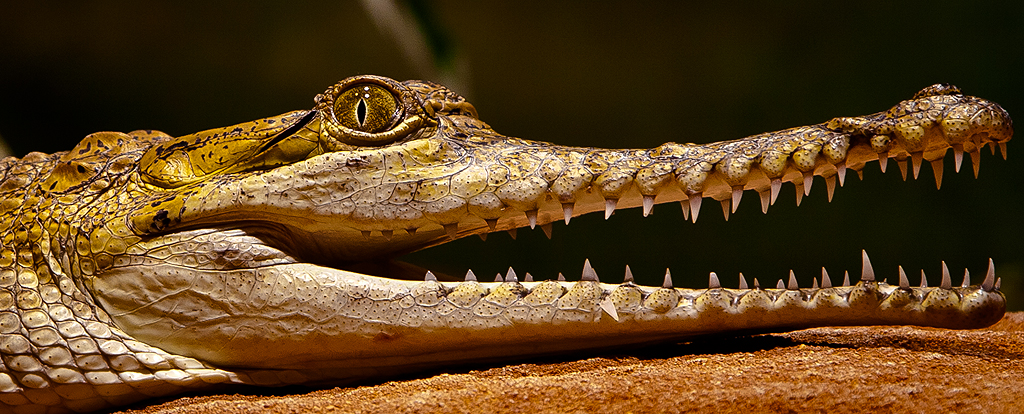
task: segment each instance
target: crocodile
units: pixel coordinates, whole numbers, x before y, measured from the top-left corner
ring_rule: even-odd
[[[860,173],[868,162],[896,160],[906,173],[908,159],[915,173],[928,160],[939,177],[943,159],[952,147],[958,171],[967,152],[977,173],[979,151],[987,144],[1003,152],[1012,135],[1012,120],[1002,107],[944,84],[933,85],[886,111],[710,144],[666,143],[655,148],[618,150],[562,146],[501,135],[480,120],[472,104],[440,84],[364,75],[344,79],[316,96],[314,108],[178,137],[151,130],[91,133],[69,152],[8,157],[0,162],[0,412],[88,412],[121,406],[145,399],[229,384],[265,386],[362,381],[461,364],[687,339],[708,335],[736,335],[838,325],[912,325],[959,329],[983,328],[1002,318],[1006,305],[992,261],[981,283],[954,286],[944,265],[940,287],[912,286],[901,268],[895,285],[877,279],[865,252],[860,281],[836,283],[825,272],[809,287],[799,287],[793,277],[771,288],[740,278],[738,288],[725,288],[713,272],[707,289],[675,288],[668,272],[661,287],[636,284],[628,268],[622,283],[603,283],[588,262],[578,280],[507,273],[487,283],[468,271],[463,280],[450,280],[393,259],[401,255],[463,237],[540,226],[590,213],[637,207],[647,216],[656,204],[678,202],[689,219],[696,221],[704,199],[720,201],[726,214],[736,209],[745,190],[757,191],[764,210],[775,201],[782,183],[792,183],[801,195],[809,191],[815,176],[823,177],[830,195],[850,170]]]

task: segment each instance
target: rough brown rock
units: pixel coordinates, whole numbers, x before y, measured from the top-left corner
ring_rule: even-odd
[[[222,395],[182,398],[129,413],[275,413],[520,412],[638,413],[659,412],[988,412],[1024,412],[1024,313],[1010,313],[994,326],[983,330],[959,331],[906,327],[817,328],[789,333],[648,348],[620,356],[608,356],[564,362],[532,363],[367,386],[331,389],[290,396]]]

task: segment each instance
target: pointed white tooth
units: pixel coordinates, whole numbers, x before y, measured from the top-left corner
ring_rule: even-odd
[[[766,215],[768,208],[770,204],[770,190],[765,189],[763,190],[759,190],[758,192],[761,203],[762,211]]]
[[[774,204],[781,189],[782,183],[781,178],[776,178],[771,180],[771,200],[770,204]]]
[[[702,194],[695,194],[689,195],[690,215],[693,223],[695,223],[698,217],[702,201]]]
[[[796,205],[798,206],[800,205],[805,194],[804,195],[803,187],[803,183],[800,181],[794,181],[795,192],[796,196]]]
[[[430,271],[428,270],[425,275],[424,278],[425,281],[437,281],[437,279],[435,275]]]
[[[482,241],[486,241],[488,233],[479,233],[478,236]]]
[[[760,285],[758,279],[754,277],[753,282],[754,289],[760,289]]]
[[[614,321],[619,322],[619,317],[615,305],[610,296],[606,296],[599,304],[600,308],[611,317]]]
[[[848,271],[844,271],[844,277],[843,284],[842,286],[846,287],[850,286],[850,282],[849,275]]]
[[[709,279],[709,289],[712,289],[721,288],[721,285],[716,273],[714,272],[710,272]]]
[[[585,259],[584,267],[583,268],[581,280],[586,281],[600,281],[596,273],[590,264],[589,259]]]
[[[634,281],[634,277],[629,266],[630,265],[626,265],[625,270],[625,274],[624,278],[623,283],[633,283]]]
[[[951,289],[951,277],[948,269],[944,261],[940,264],[942,265],[942,279],[939,286],[943,289]]]
[[[485,221],[488,227],[490,232],[494,232],[496,229],[497,219],[485,219]]]
[[[911,160],[913,165],[914,179],[918,179],[919,174],[922,162],[923,154],[922,152],[916,152],[911,154]]]
[[[980,150],[977,149],[969,153],[971,158],[974,171],[975,178],[978,178],[979,174],[980,164]]]
[[[832,288],[833,287],[829,276],[825,268],[823,266],[822,270],[822,274],[821,279],[822,279],[821,286],[822,289],[828,288]]]
[[[953,144],[952,147],[954,151],[955,168],[955,172],[959,173],[962,163],[964,150],[962,144]]]
[[[512,267],[510,267],[507,272],[506,276],[505,277],[505,282],[518,282],[518,278]]]
[[[836,175],[825,177],[827,190],[828,194],[828,201],[831,202],[834,194],[836,182]]]
[[[1000,151],[1001,154],[1004,160],[1006,160],[1008,155],[1007,149],[1006,142],[999,142],[998,144]]]
[[[728,221],[730,212],[730,200],[728,199],[724,199],[720,201],[723,211],[723,213],[725,221]]]
[[[546,223],[548,224],[541,225],[541,228],[544,233],[549,240],[552,238],[552,223]]]
[[[785,284],[782,279],[779,279],[776,286],[776,289],[784,289],[786,288]]]
[[[930,162],[931,164],[936,183],[937,189],[941,189],[941,185],[943,173],[943,160],[941,158]]]
[[[902,266],[898,266],[899,276],[899,287],[905,289],[909,289],[909,281],[905,272]]]
[[[690,206],[688,198],[680,201],[681,208],[684,216],[684,220],[689,220],[690,216]]]
[[[878,154],[878,159],[880,168],[882,173],[885,173],[886,171],[888,156],[888,151],[881,153]]]
[[[535,210],[530,210],[525,212],[526,217],[528,218],[529,224],[531,229],[534,229],[536,227],[537,223],[538,210],[534,209]]]
[[[557,281],[563,282],[567,280],[566,279],[562,273],[560,271],[557,276]]]
[[[925,288],[928,287],[927,280],[927,278],[925,274],[925,272],[922,268],[921,273],[921,281],[920,286],[921,288]]]
[[[562,203],[564,219],[565,224],[568,225],[572,217],[574,208],[574,203]]]
[[[449,223],[451,224],[447,224],[443,225],[444,229],[449,237],[450,239],[455,240],[457,236],[458,224],[456,223]]]
[[[845,160],[840,162],[840,163],[836,165],[839,182],[840,187],[844,186],[845,182],[846,170],[847,169]]]
[[[671,288],[673,287],[671,275],[669,269],[666,269],[666,271],[664,279],[662,286],[664,288]]]
[[[643,217],[646,217],[650,215],[653,209],[654,203],[654,196],[649,196],[645,195],[642,199],[643,209]]]
[[[391,230],[382,230],[381,232],[384,239],[388,241],[390,241],[392,239],[393,235],[393,231]]]
[[[997,277],[994,286],[994,290],[1000,290],[1001,288],[1001,277]]]
[[[605,199],[605,219],[608,220],[615,210],[617,205],[618,199]]]
[[[511,237],[514,241],[516,239],[517,235],[517,230],[516,228],[512,228],[512,229],[507,230],[507,232]]]
[[[981,285],[982,289],[986,291],[992,291],[994,287],[995,281],[995,275],[994,262],[990,257],[989,261],[989,265],[987,270],[986,275]],[[1006,151],[1002,145],[1006,145],[1002,143],[1001,144],[1001,149],[1005,157]]]
[[[867,250],[862,250],[862,272],[861,281],[875,281],[875,275],[866,251]]]
[[[469,282],[470,281],[477,281],[477,277],[475,275],[472,271],[473,270],[468,270],[465,277],[465,281]]]
[[[532,275],[528,272],[524,275],[524,281],[527,282],[534,282],[534,279]]]
[[[812,278],[812,289],[817,290],[819,289],[818,279],[816,278]]]
[[[906,181],[907,177],[907,163],[906,159],[897,159],[897,163],[901,172],[902,178],[903,176],[903,181]]]
[[[748,289],[748,286],[746,281],[745,278],[742,273],[739,273],[739,289],[743,289],[744,290]]]
[[[734,186],[732,192],[732,207],[731,212],[735,213],[739,205],[742,198],[743,192],[743,186]]]
[[[501,274],[499,273],[497,273],[495,278],[494,281],[496,283],[500,283],[504,282],[504,280]]]
[[[787,288],[790,290],[798,290],[799,288],[794,272],[790,269],[788,285]]]
[[[804,195],[809,195],[813,182],[813,176],[814,178],[813,172],[803,172],[803,183]]]
[[[964,277],[961,286],[961,287],[965,288],[970,286],[970,277],[969,270],[965,268]]]

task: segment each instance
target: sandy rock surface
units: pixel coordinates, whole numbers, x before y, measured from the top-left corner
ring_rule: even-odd
[[[957,331],[907,327],[819,328],[788,333],[647,348],[579,360],[550,360],[486,369],[462,371],[370,386],[327,389],[296,395],[214,395],[184,398],[124,412],[129,413],[389,413],[428,412],[482,413],[595,412],[620,413],[688,412],[744,413],[763,412],[975,412],[998,413],[1024,412],[1024,313],[1011,313],[995,326],[983,330]],[[272,391],[247,389],[254,393]]]

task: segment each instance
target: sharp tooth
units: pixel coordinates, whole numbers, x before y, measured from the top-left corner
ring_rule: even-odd
[[[574,208],[574,203],[562,203],[563,212],[565,224],[568,225],[572,217]]]
[[[370,238],[370,231],[364,231],[366,230],[360,232],[365,240],[369,240]]]
[[[858,178],[859,181],[863,181],[863,171],[862,169],[858,169],[854,171],[856,171]]]
[[[488,227],[490,232],[494,232],[496,229],[497,219],[485,219],[485,221]]]
[[[586,281],[599,281],[598,277],[596,273],[590,263],[588,258],[585,261],[581,280]]]
[[[754,277],[753,282],[754,289],[760,289],[760,285],[758,279]]]
[[[882,173],[885,173],[886,171],[888,156],[888,151],[877,154],[880,168]]]
[[[567,280],[565,278],[564,276],[560,271],[557,276],[557,281],[563,282]]]
[[[904,270],[902,266],[898,266],[899,276],[899,287],[903,289],[909,289],[909,281]]]
[[[801,181],[794,181],[795,192],[796,196],[796,204],[798,207],[801,203],[804,195],[803,184]]]
[[[671,288],[673,287],[671,275],[669,269],[666,269],[666,271],[664,279],[662,286],[664,288]]]
[[[538,210],[534,209],[535,210],[530,210],[525,212],[525,214],[529,222],[530,228],[533,229],[536,227],[537,223]]]
[[[861,281],[875,281],[875,275],[866,251],[862,249],[862,272]]]
[[[393,235],[393,231],[391,230],[382,230],[381,232],[384,239],[388,241],[390,241],[392,239]]]
[[[927,279],[925,273],[925,272],[922,268],[921,273],[921,281],[920,286],[921,288],[925,288],[928,286],[927,283]]]
[[[477,277],[475,275],[472,271],[473,270],[468,270],[465,277],[465,281],[469,282],[470,281],[477,281]]]
[[[989,142],[989,144],[991,155],[995,156],[996,154],[996,143],[994,142]],[[984,146],[984,144],[982,144],[978,147],[980,148]]]
[[[500,273],[497,273],[494,282],[497,283],[502,283],[505,281]]]
[[[643,216],[646,217],[650,215],[653,209],[654,201],[654,196],[648,196],[644,195],[642,199],[643,209]]]
[[[982,289],[986,291],[992,291],[994,287],[995,283],[995,275],[994,262],[990,257],[989,261],[989,265],[987,270],[986,275],[981,285]],[[1001,151],[1005,157],[1006,152],[1005,147],[1002,146],[1006,144],[1001,143]]]
[[[748,289],[748,286],[746,281],[745,278],[742,273],[739,273],[739,289],[743,289],[744,290]]]
[[[936,183],[937,189],[941,189],[941,185],[943,173],[943,160],[941,158],[930,162],[931,164]]]
[[[787,289],[792,290],[798,290],[799,288],[794,272],[790,269],[788,284]]]
[[[994,286],[994,290],[1000,290],[1001,288],[1001,277],[997,277]]]
[[[505,282],[518,282],[518,278],[512,267],[510,267],[507,272],[506,276],[505,277]]]
[[[901,172],[904,181],[906,181],[907,177],[907,163],[906,159],[897,159],[897,163]]]
[[[951,289],[951,277],[947,267],[944,261],[940,264],[942,264],[942,279],[939,286],[943,289]]]
[[[693,194],[689,196],[689,203],[692,222],[695,223],[698,217],[701,205],[702,199],[702,195],[698,193],[699,194]]]
[[[850,282],[849,275],[848,271],[844,271],[844,274],[843,287],[847,287],[850,286]]]
[[[785,285],[782,279],[779,279],[776,286],[776,289],[785,289]]]
[[[998,145],[1002,156],[1004,160],[1006,160],[1008,155],[1007,149],[1006,142],[999,142]]]
[[[607,220],[613,213],[616,207],[618,200],[616,199],[605,199],[605,219]]]
[[[437,281],[437,279],[435,275],[430,271],[428,270],[425,275],[424,278],[425,281]]]
[[[544,233],[549,240],[552,238],[552,223],[546,223],[548,224],[541,225],[541,228]]]
[[[840,162],[840,163],[836,165],[838,178],[839,180],[839,184],[841,187],[844,186],[846,173],[846,164],[845,160]]]
[[[410,228],[406,229],[407,232],[410,236],[415,235],[415,234],[417,230],[416,228]]]
[[[813,182],[813,174],[812,170],[807,172],[803,172],[803,183],[804,195],[809,195]]]
[[[759,190],[758,193],[760,198],[762,210],[763,213],[766,214],[770,203],[770,196],[771,198],[770,190],[764,189],[766,190]]]
[[[482,241],[486,241],[488,233],[479,233],[478,236]]]
[[[922,152],[916,152],[911,154],[911,160],[913,165],[914,179],[916,180],[918,177],[922,162],[923,154]]]
[[[970,286],[970,277],[969,270],[965,268],[964,277],[961,286],[962,288],[966,288]]]
[[[782,183],[781,178],[776,178],[771,181],[771,199],[770,204],[774,204],[781,189]]]
[[[956,144],[952,145],[954,152],[955,168],[955,172],[959,173],[962,163],[964,150],[962,144]]]
[[[817,278],[812,278],[812,289],[817,290],[819,289],[818,281]]]
[[[527,272],[524,277],[524,281],[527,282],[534,282],[534,279],[532,275],[528,272]]]
[[[608,296],[599,303],[600,308],[611,317],[614,321],[619,322],[619,317],[615,305],[610,296]]]
[[[975,178],[978,178],[980,166],[980,150],[977,149],[969,153],[971,157]]]
[[[444,229],[449,237],[450,239],[455,240],[457,235],[458,225],[457,223],[450,223],[452,224],[447,224],[443,225]]]
[[[728,221],[730,212],[730,201],[729,199],[725,199],[720,201],[722,206],[724,218],[725,218],[725,221]]]
[[[721,288],[721,285],[719,280],[715,272],[711,272],[709,276],[709,289],[714,289]]]
[[[634,281],[634,277],[629,266],[630,265],[626,265],[625,270],[625,274],[624,278],[623,283],[633,283]]]
[[[515,240],[517,235],[517,230],[516,228],[512,228],[508,230],[507,231],[509,235],[510,235],[513,240]]]
[[[732,205],[731,212],[735,213],[742,198],[743,192],[743,186],[734,186],[732,192]]]
[[[822,270],[822,274],[821,279],[822,277],[821,288],[823,289],[828,288],[832,288],[832,284],[829,276],[825,268],[823,266]]]
[[[834,194],[836,181],[836,175],[825,177],[828,196],[828,201],[831,202]]]
[[[680,203],[684,217],[684,220],[689,220],[690,216],[690,207],[688,198],[680,201]]]

